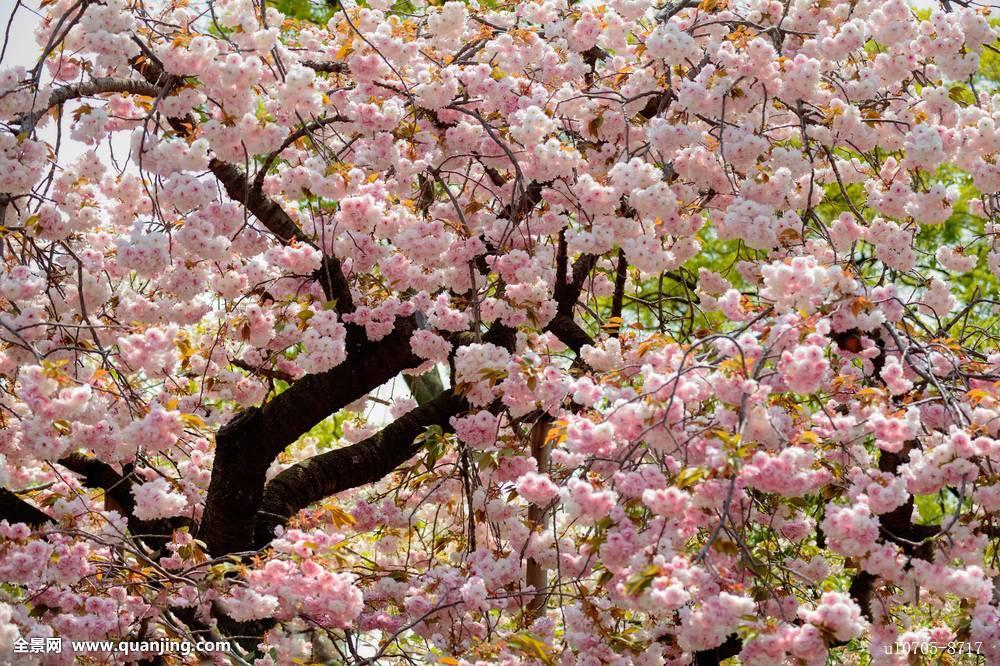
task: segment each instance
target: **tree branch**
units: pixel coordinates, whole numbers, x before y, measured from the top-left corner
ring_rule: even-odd
[[[190,519],[185,517],[177,517],[166,519],[141,520],[134,515],[135,501],[132,491],[132,465],[126,465],[123,473],[119,473],[111,465],[78,451],[58,461],[60,465],[81,476],[83,484],[88,487],[104,490],[105,509],[116,511],[126,517],[129,530],[133,536],[140,536],[144,545],[154,551],[161,549],[169,541],[175,529],[190,525]]]
[[[697,666],[719,666],[723,661],[739,654],[742,648],[742,642],[737,634],[731,634],[727,638],[721,645],[715,648],[694,653],[694,664]]]
[[[313,457],[288,468],[269,482],[264,490],[264,498],[255,505],[260,508],[254,532],[254,546],[260,548],[270,541],[276,526],[284,523],[298,511],[323,497],[381,479],[412,456],[419,447],[414,447],[413,441],[428,425],[438,425],[445,431],[451,431],[450,418],[469,408],[467,401],[447,390],[386,426],[381,432],[357,444]],[[515,347],[515,332],[497,321],[481,339],[510,350]],[[381,360],[373,358],[372,362],[378,367]],[[407,344],[407,353],[412,356]]]
[[[130,491],[131,484],[126,481],[123,476],[110,465],[95,458],[79,452],[75,452],[66,457],[59,460],[59,464],[82,477],[83,484],[90,488],[98,488],[105,491],[105,502],[108,508],[118,510],[126,516],[131,516],[134,506],[134,498]]]
[[[581,254],[573,264],[572,275],[568,282],[564,280],[555,284],[554,296],[558,306],[558,313],[563,314],[571,314],[581,294],[583,285],[587,277],[597,263],[598,257],[592,254]]]
[[[41,109],[20,117],[17,122],[22,132],[32,130],[40,118],[53,108],[60,106],[74,99],[108,93],[119,93],[150,96],[155,98],[163,92],[154,82],[149,82],[137,79],[103,77],[99,77],[83,83],[58,88],[52,92],[45,107]]]
[[[251,213],[284,245],[294,241],[316,246],[312,239],[304,233],[281,206],[261,192],[260,188],[252,186],[246,174],[232,164],[213,158],[209,164],[209,168],[223,186],[230,198],[240,203]],[[349,312],[353,310],[353,299],[339,259],[333,256],[324,256],[323,264],[312,277],[320,282],[328,299],[337,301],[337,312]],[[174,78],[167,75],[159,62],[154,60],[151,53],[140,62],[133,62],[133,67],[146,81],[145,85],[142,81],[127,79],[121,81],[148,86],[159,95],[173,84]],[[181,136],[190,136],[194,126],[194,119],[190,117],[184,119],[168,118],[169,125]],[[159,83],[165,81],[165,87],[161,90]]]
[[[265,176],[270,168],[281,153],[298,140],[327,125],[339,122],[349,122],[348,118],[338,114],[333,116],[325,117],[304,125],[290,135],[274,150],[266,156],[258,169],[253,184],[253,189],[260,192],[263,186]]]
[[[675,0],[664,6],[656,16],[657,20],[661,22],[666,22],[681,11],[685,9],[699,7],[699,0]]]
[[[14,493],[4,488],[0,488],[0,520],[6,520],[10,523],[25,523],[34,527],[38,527],[54,521],[51,517],[32,505],[23,500]]]
[[[564,344],[578,354],[584,345],[593,345],[594,341],[574,319],[572,314],[557,314],[549,324],[546,329],[557,337]]]
[[[288,468],[272,479],[265,488],[263,500],[256,522],[254,547],[262,548],[273,538],[275,526],[286,524],[288,519],[310,504],[342,491],[377,481],[388,475],[417,452],[421,446],[413,441],[430,425],[440,425],[444,431],[450,431],[450,418],[468,409],[468,402],[447,390],[431,401],[399,417],[378,433],[359,443],[312,457]]]
[[[527,606],[526,613],[528,617],[537,618],[544,612],[548,598],[547,587],[548,575],[545,566],[534,558],[529,557],[525,565],[525,583],[534,589],[534,594]],[[552,420],[549,415],[543,413],[533,425],[529,434],[530,444],[530,451],[539,472],[546,473],[549,467],[550,449],[546,444],[546,439]],[[533,503],[528,508],[528,525],[531,530],[540,529],[543,533],[546,529],[544,509]]]
[[[234,366],[256,375],[270,379],[285,381],[291,384],[295,381],[289,374],[282,371],[264,367],[255,366],[241,359],[234,359],[229,362]]]
[[[304,61],[300,63],[305,67],[312,69],[317,72],[328,73],[347,73],[350,71],[347,63],[337,62]]]
[[[401,370],[419,365],[422,361],[411,352],[409,339],[415,327],[412,319],[398,320],[394,332],[380,341],[349,349],[345,362],[329,371],[306,376],[262,406],[246,409],[221,428],[216,437],[216,454],[199,536],[214,556],[248,550],[253,547],[253,520],[263,498],[266,471],[278,454],[321,421],[398,374]]]
[[[283,245],[295,241],[313,246],[313,241],[307,236],[281,207],[268,197],[249,186],[246,176],[235,166],[217,159],[212,159],[209,164],[210,170],[222,184],[230,198],[242,204],[264,224],[266,228],[274,234]]]
[[[573,312],[582,291],[583,283],[597,262],[597,256],[592,254],[582,254],[573,264],[571,276],[567,276],[567,259],[564,233],[560,233],[557,255],[557,268],[556,283],[553,296],[557,303],[557,314],[546,328],[578,355],[583,345],[593,344],[593,340],[575,320]]]

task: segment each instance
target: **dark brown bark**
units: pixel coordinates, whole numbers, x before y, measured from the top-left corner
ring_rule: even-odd
[[[672,96],[670,92],[668,91],[662,93],[650,95],[644,107],[639,111],[638,115],[645,120],[649,120],[658,115],[666,108]]]
[[[124,516],[131,517],[134,507],[134,498],[131,492],[131,483],[127,482],[122,475],[110,465],[93,457],[77,452],[59,460],[59,464],[82,477],[81,481],[85,486],[104,490],[106,508],[119,511]]]
[[[250,186],[244,173],[235,166],[217,159],[212,159],[208,167],[224,187],[230,198],[242,204],[252,213],[284,244],[294,241],[311,244],[312,240],[308,237],[278,204]]]
[[[207,545],[209,552],[217,556],[253,548],[254,519],[263,499],[266,470],[281,451],[321,421],[398,374],[401,370],[419,365],[421,360],[412,354],[408,343],[414,327],[412,319],[398,320],[396,330],[381,341],[351,348],[344,363],[327,372],[306,376],[262,406],[244,410],[218,432],[216,439],[216,455],[199,536]]]
[[[694,653],[694,662],[696,666],[717,666],[725,660],[735,656],[740,653],[742,646],[742,642],[736,634],[732,634],[719,646],[715,648]]]
[[[547,325],[547,330],[554,334],[561,341],[576,353],[579,353],[582,347],[589,344],[592,345],[594,341],[573,318],[571,314],[559,314]]]
[[[300,64],[317,72],[328,73],[336,73],[340,74],[350,72],[349,68],[346,63],[330,62],[304,61]]]
[[[105,509],[116,511],[126,517],[129,530],[132,535],[141,539],[144,544],[154,552],[163,548],[170,540],[175,529],[186,526],[190,526],[191,522],[188,517],[176,517],[167,519],[141,520],[134,515],[135,501],[132,491],[132,464],[127,464],[121,474],[110,465],[91,456],[77,452],[59,460],[59,464],[82,477],[81,481],[86,487],[104,490]]]
[[[523,220],[537,204],[541,201],[543,188],[550,183],[541,183],[536,181],[532,181],[525,190],[522,196],[505,207],[500,212],[498,217],[512,221],[516,224]]]
[[[557,309],[560,314],[571,314],[579,299],[585,280],[596,264],[598,256],[590,254],[582,254],[573,264],[571,276],[567,276],[565,267],[557,270],[557,283],[554,290],[554,297],[557,302]],[[565,252],[565,246],[560,246],[560,253]],[[564,255],[560,260],[565,261]]]
[[[414,441],[429,426],[438,424],[445,432],[450,431],[449,419],[468,408],[468,402],[447,390],[433,400],[399,417],[374,436],[356,444],[327,452],[303,461],[281,472],[267,484],[256,524],[254,545],[259,548],[265,546],[273,537],[275,527],[285,524],[295,513],[313,503],[336,493],[377,481],[389,474],[415,454],[421,446]]]
[[[932,559],[933,541],[923,542],[926,538],[934,535],[939,531],[937,527],[913,524],[914,499],[911,495],[906,502],[892,511],[879,516],[880,529],[887,539],[899,545],[907,558],[918,558],[928,560]],[[860,607],[863,615],[871,621],[873,617],[872,604],[876,587],[877,577],[866,571],[860,569],[852,580],[848,591],[850,596]],[[907,442],[901,453],[881,452],[879,464],[880,471],[895,474],[898,467],[917,442]],[[907,571],[912,565],[909,559],[904,567]]]
[[[0,520],[6,520],[10,523],[25,523],[33,527],[39,527],[48,523],[54,522],[52,518],[39,509],[23,500],[14,493],[4,488],[0,488]]]
[[[275,526],[283,524],[297,512],[312,503],[339,492],[377,481],[386,476],[415,454],[420,447],[413,442],[428,426],[437,425],[445,432],[451,432],[450,418],[470,408],[466,400],[447,390],[386,426],[381,432],[359,443],[322,454],[301,462],[284,471],[267,483],[256,520],[254,544],[259,549],[272,539]],[[481,339],[485,342],[500,345],[511,351],[515,343],[515,332],[497,321]],[[497,401],[490,409],[499,409],[501,404]]]
[[[872,617],[872,602],[875,590],[876,577],[872,574],[864,570],[860,570],[852,577],[848,592],[849,596],[857,603],[864,617],[870,620]]]
[[[14,120],[22,132],[31,132],[41,117],[51,109],[62,105],[71,100],[107,93],[121,93],[138,95],[155,96],[159,93],[159,89],[147,81],[125,78],[100,77],[81,83],[57,88],[53,91],[44,107],[32,113],[26,114]]]
[[[931,560],[934,543],[922,541],[938,532],[938,528],[934,526],[917,525],[912,522],[915,498],[911,495],[903,505],[878,517],[881,532],[888,540],[898,544],[908,558],[919,558]],[[859,568],[851,581],[848,592],[851,597],[859,606],[864,616],[872,621],[872,605],[876,589],[877,577]],[[919,446],[919,442],[912,440],[905,442],[901,452],[880,451],[878,467],[880,471],[895,474],[912,449]],[[854,353],[862,349],[861,334],[857,329],[851,329],[834,335],[834,339],[840,349]],[[879,350],[879,354],[872,358],[872,379],[883,385],[880,373],[886,358],[886,345],[880,331],[874,331],[872,338]],[[817,542],[825,542],[825,535],[818,529]],[[912,566],[908,560],[904,567],[908,569]]]
[[[577,258],[572,267],[572,274],[568,275],[567,262],[567,251],[564,235],[560,234],[557,258],[556,283],[553,296],[557,303],[557,314],[546,328],[577,354],[584,345],[593,344],[593,338],[574,320],[574,310],[580,296],[585,280],[597,262],[596,255],[584,254]]]
[[[246,550],[252,546],[254,517],[262,498],[266,470],[274,459],[285,447],[325,418],[396,375],[399,371],[420,364],[409,348],[409,338],[414,327],[411,319],[399,323],[396,331],[378,343],[364,344],[364,336],[349,326],[347,362],[329,372],[305,377],[289,389],[261,407],[244,410],[222,428],[216,436],[216,456],[199,535],[213,555],[219,555]],[[232,199],[240,203],[283,244],[298,242],[316,246],[282,207],[251,184],[247,175],[235,166],[217,159],[211,159],[209,168]],[[343,313],[355,309],[350,289],[338,257],[326,256],[313,278],[319,281],[327,298],[336,301],[336,311]],[[134,63],[135,68],[149,83],[167,88],[175,85],[175,78],[167,75],[153,54],[145,53],[145,59]],[[188,136],[194,129],[194,119],[169,118],[169,124],[179,135]]]

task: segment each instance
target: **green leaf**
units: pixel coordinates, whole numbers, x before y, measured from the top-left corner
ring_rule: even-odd
[[[509,643],[516,649],[532,657],[541,661],[547,665],[552,665],[556,663],[551,647],[536,636],[528,632],[519,632],[509,638]]]
[[[626,583],[625,589],[627,594],[632,596],[636,596],[640,594],[651,585],[653,581],[662,574],[662,570],[660,566],[655,564],[649,564],[642,571],[630,577]]]

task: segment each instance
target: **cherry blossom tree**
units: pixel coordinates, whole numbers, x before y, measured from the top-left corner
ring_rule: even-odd
[[[231,651],[200,656],[235,664],[718,664],[909,663],[898,648],[930,643],[1000,664],[1000,61],[990,12],[967,0],[912,6],[901,0],[582,0],[464,1],[42,0],[33,66],[0,66],[0,662],[123,663],[119,653],[11,655],[17,638],[231,640]],[[148,663],[181,663],[184,657],[137,654]]]

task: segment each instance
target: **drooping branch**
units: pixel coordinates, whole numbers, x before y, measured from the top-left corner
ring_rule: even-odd
[[[269,170],[282,152],[299,140],[310,135],[317,130],[330,124],[350,121],[347,117],[338,114],[322,118],[304,125],[294,132],[290,133],[280,145],[265,157],[257,171],[252,187],[259,193],[262,189],[265,178]]]
[[[209,164],[209,169],[222,185],[230,198],[240,203],[251,213],[283,244],[298,242],[315,246],[314,242],[279,204],[263,193],[260,188],[249,181],[248,176],[237,167],[214,157]],[[339,258],[332,256],[324,256],[322,264],[313,277],[320,282],[328,299],[336,300],[338,312],[349,312],[353,310],[353,299]],[[140,61],[133,62],[133,67],[146,81],[126,79],[124,81],[151,86],[158,94],[162,94],[161,83],[168,88],[174,84],[174,77],[168,76],[152,53]],[[181,136],[190,136],[195,124],[192,117],[184,118],[168,118],[168,124]]]
[[[417,452],[420,446],[413,441],[430,425],[440,425],[445,432],[450,430],[449,419],[468,408],[468,402],[450,391],[446,391],[433,400],[399,417],[378,433],[359,443],[324,453],[305,460],[281,472],[267,484],[255,529],[255,547],[263,547],[272,539],[275,527],[283,524],[300,510],[312,503],[339,492],[374,482],[388,475]]]
[[[378,343],[367,346],[353,328],[349,333],[349,358],[344,364],[329,372],[303,378],[290,389],[262,407],[243,411],[219,431],[211,482],[199,534],[214,554],[222,554],[249,549],[252,541],[253,516],[259,506],[267,467],[285,447],[325,418],[396,375],[400,370],[420,364],[409,349],[409,336],[413,328],[412,322],[401,322],[394,333]],[[214,157],[208,166],[232,200],[240,203],[283,244],[297,242],[315,245],[281,206],[252,185],[245,174],[235,166]],[[313,277],[320,283],[328,299],[336,301],[336,309],[341,313],[353,311],[353,299],[339,258],[326,255]],[[174,78],[167,75],[153,54],[147,53],[145,58],[132,64],[144,80],[127,80],[117,88],[121,90],[161,95],[173,85]],[[169,118],[168,123],[180,136],[188,136],[193,131],[194,119]],[[77,94],[93,94],[90,88],[77,88]]]
[[[879,527],[883,537],[899,546],[908,559],[903,568],[908,569],[912,566],[909,560],[913,558],[931,560],[933,543],[930,538],[939,533],[940,527],[929,525],[913,524],[914,498],[911,494],[905,503],[891,511],[878,516]],[[859,607],[863,616],[870,621],[874,621],[873,605],[879,577],[859,567],[857,572],[851,577],[847,592],[851,598]],[[719,664],[723,660],[739,653],[742,644],[738,636],[734,634],[728,637],[725,643],[717,648],[695,654],[695,664]],[[895,475],[910,451],[919,445],[915,439],[905,442],[901,452],[880,451],[878,466],[879,471]],[[880,334],[872,338],[880,352],[872,360],[873,369],[871,377],[879,384],[885,386],[880,374],[886,358],[886,344]],[[842,350],[849,351],[859,348],[861,332],[854,328],[836,334],[835,341]],[[817,525],[817,542],[823,544],[826,538],[821,527]],[[831,647],[840,646],[835,643]]]

